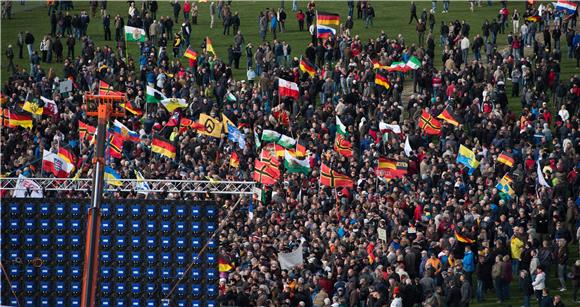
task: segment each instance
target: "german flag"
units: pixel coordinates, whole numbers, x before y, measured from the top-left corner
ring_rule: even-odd
[[[154,136],[151,144],[152,148],[152,152],[154,152],[167,157],[173,159],[176,157],[176,149],[174,145],[172,143],[165,139],[159,136]]]
[[[375,172],[377,176],[389,179],[398,178],[402,177],[407,174],[408,170],[408,163],[403,161],[398,161],[386,158],[379,158],[378,166]]]
[[[441,124],[438,120],[434,118],[428,113],[424,111],[423,111],[419,119],[419,128],[420,128],[428,135],[440,135],[441,133]]]
[[[391,159],[380,157],[378,160],[378,169],[396,169],[396,161],[395,161]]]
[[[332,187],[347,187],[352,188],[353,184],[353,180],[349,177],[333,170],[322,162],[320,170],[321,174],[320,175],[320,184],[325,186]]]
[[[218,256],[218,268],[220,273],[227,272],[231,271],[234,267],[234,266],[231,262],[227,261],[224,257],[220,256]]]
[[[106,82],[101,80],[99,83],[99,95],[112,96],[124,96],[125,94],[121,92],[117,91],[114,91],[112,87],[107,83]]]
[[[353,155],[353,151],[351,141],[350,143],[347,139],[346,140],[342,134],[336,133],[335,140],[334,148],[336,152],[346,157],[352,157]]]
[[[190,47],[188,47],[185,52],[183,56],[192,60],[197,61],[197,56],[198,56],[197,52],[193,51]]]
[[[454,234],[457,241],[463,243],[467,244],[471,244],[475,243],[475,240],[469,238],[463,235],[456,231],[455,230],[455,234]]]
[[[533,15],[535,16],[530,16],[526,18],[526,21],[535,23],[540,21],[541,19],[541,17],[537,15]]]
[[[388,90],[389,88],[390,90],[391,85],[388,79],[388,77],[381,72],[380,71],[375,73],[375,84],[382,86]]]
[[[236,152],[232,152],[232,153],[230,157],[229,165],[235,168],[239,168],[239,158]]]
[[[89,125],[79,120],[78,122],[79,126],[79,137],[82,141],[83,140],[88,137],[89,142],[93,142],[92,141],[96,132],[96,127],[92,126]]]
[[[310,77],[314,77],[316,74],[316,66],[312,64],[309,60],[304,58],[302,56],[299,64],[300,70],[310,75]]]
[[[8,109],[3,109],[3,121],[5,127],[14,128],[21,127],[29,129],[32,129],[33,125],[33,121],[32,116],[30,113],[23,111],[18,111],[14,110],[12,111]]]
[[[449,108],[445,108],[437,117],[439,119],[441,119],[455,126],[458,126],[459,124],[459,123],[453,113]]]
[[[340,25],[340,15],[338,14],[318,11],[317,16],[317,25]]]
[[[210,52],[215,56],[217,56],[214,50],[212,42],[210,38],[208,37],[206,37],[206,50],[209,54]]]
[[[140,108],[134,105],[135,104],[130,101],[128,101],[119,105],[124,108],[129,112],[133,114],[133,115],[142,116],[143,114],[142,110],[140,110]]]
[[[374,256],[374,252],[375,244],[372,242],[370,242],[367,246],[366,250],[368,255],[369,264],[371,264],[371,265],[375,262],[376,258],[375,254]]]
[[[115,134],[111,134],[111,135],[109,139],[109,152],[110,156],[117,159],[121,159],[122,157],[122,153],[123,145],[124,141],[123,138]]]
[[[69,163],[75,165],[76,160],[76,156],[68,149],[64,147],[60,147],[57,154]]]
[[[253,179],[257,182],[267,185],[271,185],[275,184],[278,178],[280,178],[280,169],[273,167],[269,164],[259,160],[255,160]]]
[[[499,155],[497,160],[502,163],[505,164],[510,167],[513,167],[514,163],[514,159],[512,155],[504,151]]]

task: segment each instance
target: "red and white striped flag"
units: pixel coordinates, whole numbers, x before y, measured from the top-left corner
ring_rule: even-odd
[[[279,93],[281,97],[293,97],[294,99],[298,99],[299,97],[299,89],[297,84],[293,82],[287,81],[283,79],[280,78],[278,84],[279,82]]]

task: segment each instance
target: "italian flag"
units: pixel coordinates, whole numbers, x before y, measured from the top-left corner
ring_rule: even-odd
[[[147,85],[146,92],[146,102],[149,103],[158,103],[167,98],[164,94],[152,87],[148,86]]]
[[[407,67],[413,70],[415,70],[421,67],[421,61],[415,57],[413,56],[406,62]]]
[[[343,124],[338,116],[336,116],[336,123],[337,131],[338,133],[344,135],[342,136],[348,137],[348,134],[346,126]]]
[[[402,62],[394,62],[389,66],[386,69],[389,71],[405,71],[406,63],[401,61]]]
[[[390,71],[407,72],[411,70],[415,70],[421,67],[421,61],[415,57],[413,55],[406,63],[401,61],[402,62],[393,62],[390,66],[386,67],[386,71]]]
[[[129,42],[145,42],[145,40],[146,34],[144,29],[127,26],[125,26],[125,33],[126,41]]]
[[[294,157],[287,151],[285,151],[285,159],[284,164],[287,172],[290,173],[302,173],[306,175],[308,175],[310,171],[310,164],[309,159],[298,159]]]

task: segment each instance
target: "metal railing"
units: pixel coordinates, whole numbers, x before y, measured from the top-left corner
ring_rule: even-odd
[[[161,192],[174,193],[192,193],[203,194],[207,193],[214,194],[238,194],[251,195],[256,182],[248,181],[207,181],[173,180],[145,179],[151,188],[147,192],[157,193]],[[28,178],[38,184],[45,191],[70,191],[70,190],[87,192],[92,190],[92,178],[67,179],[63,178]],[[117,191],[128,192],[137,190],[138,179],[121,179],[116,181],[121,183],[118,187],[107,183],[105,191]],[[0,190],[8,190],[12,191],[17,189],[18,178],[0,178]]]

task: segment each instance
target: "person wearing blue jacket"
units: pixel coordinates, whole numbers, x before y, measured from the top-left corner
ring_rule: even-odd
[[[273,39],[276,39],[276,33],[278,25],[278,20],[276,14],[277,13],[272,12],[271,14],[271,18],[270,22],[271,30],[273,37]]]
[[[466,276],[467,280],[471,282],[472,273],[475,271],[475,258],[470,246],[466,246],[465,249],[465,253],[462,262],[464,272]]]

